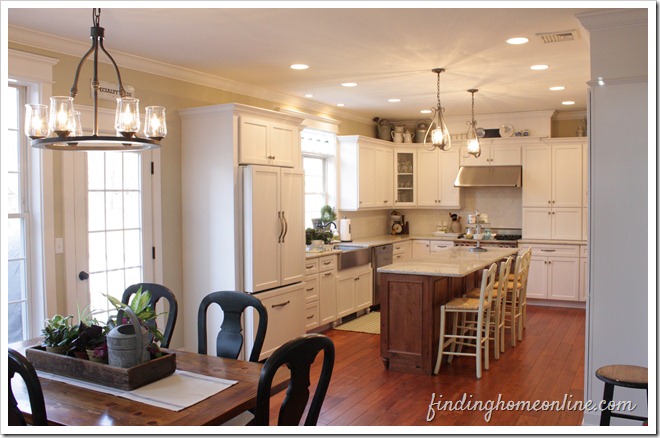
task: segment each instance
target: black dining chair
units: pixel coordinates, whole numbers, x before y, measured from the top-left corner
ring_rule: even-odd
[[[207,310],[211,304],[218,304],[223,312],[223,320],[216,341],[216,355],[220,357],[237,359],[243,346],[243,341],[241,317],[246,308],[252,307],[257,311],[259,318],[258,326],[252,350],[249,358],[250,362],[258,362],[266,333],[268,321],[267,311],[259,299],[249,294],[235,291],[221,291],[208,294],[200,304],[198,312],[198,354],[207,354]]]
[[[168,348],[173,334],[177,318],[178,310],[178,306],[176,298],[173,292],[168,288],[162,285],[154,283],[138,283],[130,286],[125,290],[122,296],[122,303],[128,304],[132,295],[136,293],[141,288],[143,292],[148,290],[150,293],[150,306],[155,310],[156,303],[161,299],[165,299],[169,305],[169,309],[167,313],[167,319],[165,329],[163,333],[163,339],[160,344],[161,347]]]
[[[9,406],[8,425],[13,426],[26,426],[27,424],[25,417],[18,407],[17,402],[13,394],[12,387],[12,379],[17,374],[21,376],[27,388],[31,407],[32,416],[32,420],[31,424],[35,426],[48,426],[44,397],[41,386],[35,370],[32,364],[22,355],[9,347],[8,352]]]
[[[306,426],[315,426],[330,383],[334,364],[335,352],[334,345],[331,339],[321,334],[309,334],[294,339],[280,346],[266,361],[262,370],[257,392],[257,401],[253,420],[251,425],[260,426],[269,426],[269,418],[271,390],[273,378],[280,367],[286,364],[291,374],[289,385],[278,415],[278,426],[298,426],[309,401],[310,369],[318,354],[323,350],[323,360],[321,372],[316,387],[304,424]]]

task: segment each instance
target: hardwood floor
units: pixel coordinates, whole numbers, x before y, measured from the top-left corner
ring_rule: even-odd
[[[458,401],[465,397],[465,402],[495,404],[500,396],[501,406],[510,401],[563,401],[565,397],[570,402],[582,401],[583,393],[585,310],[575,309],[528,306],[528,320],[523,341],[511,348],[507,334],[507,349],[499,360],[494,360],[491,353],[490,370],[484,370],[482,379],[476,380],[474,357],[456,357],[450,365],[444,364],[438,376],[425,376],[386,371],[380,359],[379,335],[333,330],[324,332],[335,342],[336,359],[330,387],[321,411],[318,425],[339,426],[489,426],[534,426],[581,425],[582,412],[566,410],[493,410],[489,422],[485,421],[486,410],[435,410],[433,420],[426,421],[433,393],[436,401]],[[271,424],[277,424],[277,412],[284,396],[284,392],[271,397]],[[317,357],[313,378],[317,377],[320,361]]]

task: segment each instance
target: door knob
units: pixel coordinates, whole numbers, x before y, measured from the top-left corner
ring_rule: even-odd
[[[87,280],[89,277],[89,273],[84,271],[80,271],[78,275],[78,278],[81,280]]]

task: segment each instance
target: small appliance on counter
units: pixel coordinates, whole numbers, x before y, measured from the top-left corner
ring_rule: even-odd
[[[399,213],[398,211],[394,210],[390,216],[390,229],[392,235],[404,234],[408,234],[409,227],[408,226],[408,222],[405,221],[405,216]]]
[[[447,231],[454,233],[461,233],[463,232],[462,227],[460,221],[461,217],[460,217],[456,214],[449,213],[450,216],[452,221],[451,222],[449,226],[449,230]]]
[[[351,219],[344,218],[340,220],[339,235],[340,241],[345,242],[352,242]]]

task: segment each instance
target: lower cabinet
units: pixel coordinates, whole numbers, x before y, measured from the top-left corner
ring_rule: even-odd
[[[434,241],[430,241],[430,246],[429,250],[431,254],[437,252],[451,248],[455,246],[453,241],[435,240]]]
[[[337,311],[337,270],[332,270],[319,273],[319,325],[323,325],[334,321],[338,318]]]
[[[430,244],[429,240],[419,240],[415,239],[412,243],[412,258],[414,259],[426,256],[430,254]]]
[[[527,290],[527,298],[573,301],[580,301],[580,261],[578,245],[525,245],[520,248],[532,247],[532,251]]]
[[[372,294],[373,284],[372,269],[370,265],[364,265],[342,271],[337,275],[337,291],[336,295],[337,299],[337,319],[342,317],[371,306],[372,302]]]
[[[402,242],[398,242],[393,244],[393,262],[400,262],[410,260],[412,257],[412,241],[406,241]]]

